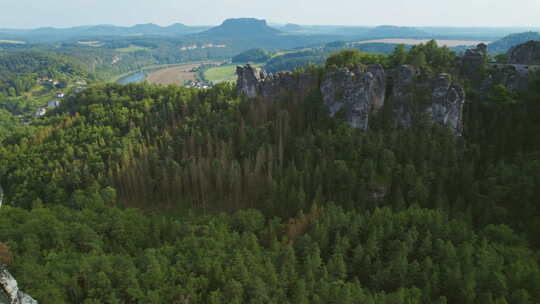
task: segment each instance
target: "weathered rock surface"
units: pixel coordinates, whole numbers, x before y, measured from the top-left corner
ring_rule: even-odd
[[[262,96],[265,97],[272,97],[277,96],[287,91],[293,92],[306,91],[310,90],[318,85],[318,79],[313,75],[306,73],[298,73],[284,72],[276,73],[275,75],[266,73],[263,69],[253,67],[248,64],[244,66],[238,66],[236,72],[238,77],[237,84],[237,93],[243,93],[250,97]]]
[[[447,126],[452,129],[455,135],[461,135],[463,124],[463,106],[465,102],[465,93],[463,88],[459,85],[451,81],[450,75],[446,74],[440,74],[433,83],[432,90],[432,103],[426,108],[426,112],[431,116],[433,121]]]
[[[525,43],[512,47],[507,53],[508,57],[508,62],[512,64],[535,65],[540,65],[540,41],[532,41],[532,40]]]
[[[236,69],[236,73],[238,77],[237,82],[237,91],[245,93],[249,97],[255,97],[260,95],[260,85],[263,79],[266,78],[266,74],[263,70],[259,68],[255,68],[248,64],[242,67],[238,66]]]
[[[358,67],[353,70],[342,68],[328,71],[318,88],[318,78],[307,73],[303,74],[289,73],[266,74],[263,70],[247,65],[243,67],[237,67],[238,80],[237,85],[237,93],[244,93],[250,97],[260,96],[265,97],[277,96],[287,91],[303,91],[315,88],[319,90],[331,116],[335,116],[338,112],[342,112],[352,127],[364,130],[369,128],[370,115],[377,112],[384,104],[385,100],[388,75],[381,65],[370,65],[366,67]],[[462,110],[465,99],[464,91],[460,86],[452,82],[449,75],[441,74],[435,79],[431,81],[419,81],[416,69],[409,65],[404,65],[392,73],[393,84],[391,97],[393,102],[393,111],[396,125],[402,127],[410,127],[415,115],[421,113],[431,116],[434,121],[450,127],[456,135],[460,135],[462,130]]]
[[[485,64],[488,51],[487,50],[487,45],[483,43],[479,43],[476,48],[467,49],[465,53],[461,58],[461,76],[465,78],[469,79],[476,83],[480,84],[482,78],[483,68],[483,64]]]
[[[37,304],[38,302],[28,295],[21,292],[18,288],[17,281],[13,277],[7,270],[4,266],[0,266],[0,288],[7,298],[9,302],[4,304]],[[1,299],[0,303],[2,303]]]
[[[540,66],[532,66],[517,64],[490,64],[489,72],[482,86],[482,92],[485,97],[489,91],[494,85],[501,84],[505,85],[509,89],[520,91],[524,91],[528,89],[530,76],[529,74],[531,71],[540,70]]]
[[[487,63],[487,46],[484,44],[479,44],[476,48],[467,50],[461,58],[461,76],[470,80],[472,85],[478,89],[483,96],[487,96],[491,88],[496,85],[502,84],[510,89],[520,91],[527,90],[529,85],[530,71],[540,71],[540,41],[531,41],[515,46],[507,52],[508,63]]]
[[[407,128],[411,126],[415,116],[425,114],[431,117],[432,121],[449,127],[455,135],[461,135],[463,122],[462,117],[463,106],[465,102],[465,93],[462,87],[458,84],[451,81],[450,75],[443,73],[431,80],[419,80],[417,72],[415,67],[408,65],[403,65],[395,71],[393,78],[394,82],[391,98],[392,98],[393,111],[395,122],[397,126]]]
[[[379,65],[369,65],[366,72],[362,71],[358,68],[354,71],[344,68],[330,71],[323,81],[320,88],[324,102],[328,107],[331,117],[341,110],[345,111],[346,118],[352,127],[366,130],[368,127],[370,113],[378,111],[384,105],[386,87],[385,74],[384,69]]]

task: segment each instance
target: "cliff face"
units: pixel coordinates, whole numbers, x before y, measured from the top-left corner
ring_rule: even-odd
[[[531,41],[533,40],[527,42],[513,47],[509,50],[507,54],[509,63],[513,64],[532,65],[540,65],[540,41]]]
[[[246,94],[249,97],[254,97],[258,96],[267,97],[271,97],[276,96],[286,91],[305,91],[317,86],[318,79],[314,76],[309,74],[296,74],[289,72],[282,72],[274,75],[268,74],[262,69],[253,67],[248,64],[246,65],[237,67],[236,72],[238,77],[237,82],[237,92]]]
[[[384,104],[386,84],[384,69],[379,65],[370,65],[365,72],[358,68],[354,71],[344,68],[339,69],[329,72],[323,81],[320,88],[324,102],[328,107],[331,116],[335,116],[338,111],[345,111],[346,118],[352,127],[366,130],[368,127],[370,113],[378,111]]]
[[[487,45],[483,43],[478,44],[476,48],[467,49],[465,53],[461,58],[461,77],[463,77],[472,80],[473,83],[480,83],[482,79],[483,68],[482,65],[486,62],[487,50]]]
[[[531,41],[512,47],[507,53],[508,63],[487,63],[487,46],[483,44],[478,45],[476,48],[467,50],[461,58],[461,76],[470,80],[473,85],[478,89],[483,96],[487,96],[490,89],[495,85],[502,84],[512,90],[523,91],[528,89],[530,74],[531,71],[540,71],[540,41]]]
[[[392,108],[396,126],[407,128],[411,126],[415,115],[427,114],[433,122],[448,126],[452,130],[455,135],[461,135],[463,122],[462,117],[463,106],[465,102],[465,93],[462,87],[458,84],[451,81],[450,75],[443,73],[431,80],[419,80],[415,67],[408,65],[404,65],[397,69],[394,73],[393,79],[394,83],[391,96],[392,100]]]
[[[275,75],[267,75],[263,70],[246,65],[237,69],[238,78],[237,85],[237,92],[245,94],[250,97],[275,97],[287,91],[292,92],[318,88],[331,116],[341,112],[352,127],[364,130],[369,129],[369,117],[384,106],[388,78],[392,78],[393,82],[391,98],[393,102],[393,110],[396,126],[403,127],[410,127],[415,114],[422,113],[429,115],[436,122],[450,127],[456,135],[461,135],[462,125],[462,110],[465,99],[464,90],[457,84],[452,82],[448,74],[441,74],[435,79],[431,81],[419,81],[414,67],[407,65],[401,67],[391,73],[386,73],[381,65],[370,65],[366,67],[358,67],[352,70],[345,68],[328,70],[319,87],[318,80],[313,75],[305,74],[279,73]]]

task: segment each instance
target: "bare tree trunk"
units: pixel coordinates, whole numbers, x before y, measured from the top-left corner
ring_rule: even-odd
[[[18,288],[17,281],[13,277],[8,271],[6,267],[0,263],[0,291],[6,296],[9,302],[4,304],[37,304],[38,302],[28,295],[21,292]],[[0,185],[0,206],[1,208],[4,196],[2,187]],[[0,298],[0,303],[5,303],[1,300]]]

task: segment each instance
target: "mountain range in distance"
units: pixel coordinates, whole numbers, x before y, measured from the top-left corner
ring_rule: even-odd
[[[140,24],[129,27],[110,25],[103,25],[81,26],[65,28],[58,28],[46,27],[34,29],[0,29],[0,40],[11,40],[32,43],[41,43],[82,39],[96,37],[139,37],[144,36],[183,37],[187,36],[202,37],[209,37],[236,38],[257,36],[258,37],[265,37],[281,35],[310,36],[320,35],[338,37],[353,37],[357,39],[390,38],[414,38],[423,39],[427,38],[450,39],[473,39],[496,40],[513,33],[540,30],[536,28],[470,28],[448,27],[407,27],[388,25],[377,26],[373,27],[361,26],[319,25],[277,24],[269,24],[264,20],[252,18],[226,19],[220,26],[189,26],[181,23],[177,23],[167,26],[162,26],[155,24]]]

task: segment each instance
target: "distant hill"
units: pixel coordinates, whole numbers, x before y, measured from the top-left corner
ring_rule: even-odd
[[[73,39],[78,39],[90,37],[115,36],[166,36],[177,37],[204,31],[210,27],[204,26],[188,26],[180,23],[176,23],[169,26],[164,27],[154,24],[140,24],[130,27],[126,27],[109,25],[82,26],[66,28],[53,28],[49,27],[33,29],[0,29],[0,39],[14,39],[32,42],[46,42],[63,41]]]
[[[263,36],[274,36],[282,32],[267,25],[266,20],[263,20],[251,18],[239,18],[237,19],[227,19],[219,26],[212,28],[207,31],[203,32],[198,35],[203,36],[222,37],[231,38],[238,38],[251,37],[255,36],[259,38]]]
[[[371,30],[364,33],[364,36],[371,38],[423,38],[429,35],[425,32],[412,27],[402,27],[396,26],[384,25],[376,27]]]
[[[280,28],[280,30],[287,32],[299,31],[303,29],[303,27],[302,26],[297,24],[287,23],[287,24]]]
[[[529,32],[518,33],[509,35],[499,40],[492,43],[488,46],[489,53],[494,54],[506,53],[512,47],[532,40],[535,41],[540,41],[540,33],[538,32],[529,31]]]

